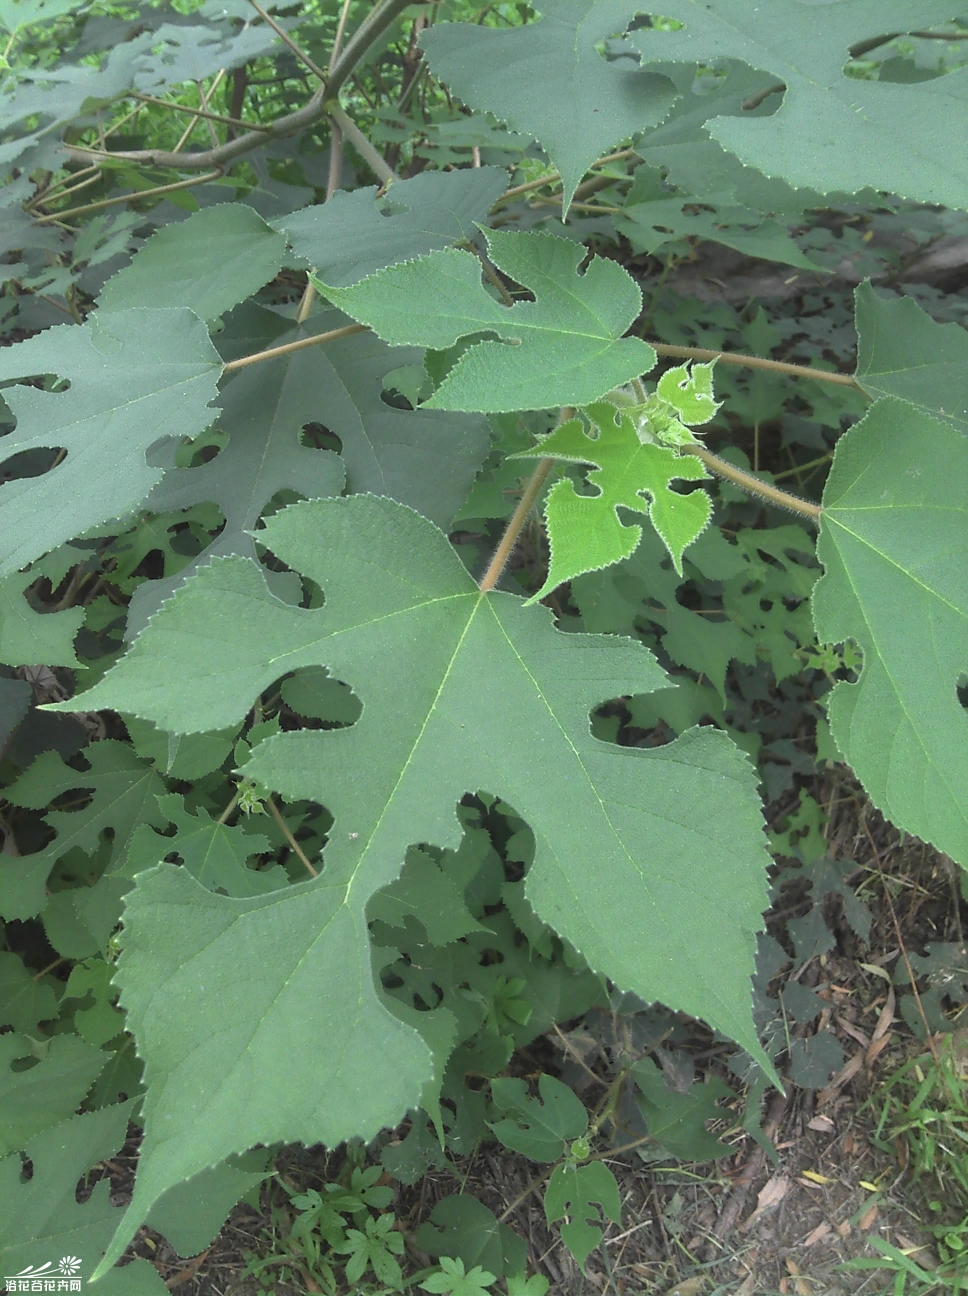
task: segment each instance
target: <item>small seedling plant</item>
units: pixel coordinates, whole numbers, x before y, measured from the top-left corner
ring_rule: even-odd
[[[893,0],[814,6],[802,0],[667,0],[660,15],[624,1],[551,0],[543,6],[390,0],[182,7],[6,0],[0,7],[5,81],[0,102],[5,342],[0,352],[0,738],[2,742],[0,1244],[5,1274],[35,1273],[67,1253],[100,1290],[166,1290],[147,1261],[113,1269],[145,1222],[186,1256],[205,1249],[233,1204],[265,1179],[280,1145],[370,1143],[402,1183],[492,1137],[536,1163],[547,1217],[582,1266],[621,1211],[617,1183],[594,1146],[653,1142],[680,1156],[721,1154],[705,1123],[729,1087],[674,1088],[643,1049],[592,1112],[551,1074],[530,1086],[511,1063],[516,1049],[589,1011],[663,1004],[739,1047],[735,1070],[761,1095],[785,1046],[754,1017],[751,981],[769,880],[762,789],[779,776],[734,705],[740,680],[813,681],[793,725],[816,758],[844,761],[889,820],[968,866],[968,344],[963,327],[862,282],[855,292],[856,364],[818,343],[803,364],[771,358],[783,332],[753,310],[730,329],[701,303],[662,297],[664,276],[702,244],[721,244],[823,282],[823,231],[811,213],[869,207],[899,219],[968,209],[963,145],[965,0]],[[533,1291],[519,1237],[471,1197],[439,1202],[416,1244],[440,1263],[424,1291]],[[314,1273],[394,1288],[402,1281],[403,1237],[364,1185],[358,1209],[319,1190],[299,1202],[318,1243]],[[131,1204],[112,1208],[105,1179],[78,1202],[75,1183],[117,1153],[131,1128],[141,1135]],[[761,470],[759,434],[787,403],[814,429],[782,474]]]

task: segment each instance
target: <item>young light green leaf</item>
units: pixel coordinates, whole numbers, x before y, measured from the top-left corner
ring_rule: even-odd
[[[656,389],[657,397],[672,407],[682,422],[689,426],[706,424],[712,419],[722,403],[715,401],[713,393],[713,372],[716,361],[705,363],[684,364],[669,369],[659,378]]]
[[[402,1290],[402,1273],[395,1256],[403,1254],[405,1245],[403,1235],[395,1229],[395,1217],[391,1212],[374,1217],[368,1214],[364,1219],[362,1229],[348,1228],[345,1242],[336,1244],[333,1249],[349,1255],[346,1263],[346,1279],[355,1285],[368,1269],[372,1269],[378,1281],[397,1290]]]
[[[497,1281],[497,1276],[479,1266],[473,1267],[469,1272],[465,1271],[464,1261],[460,1258],[441,1256],[439,1262],[441,1272],[432,1274],[418,1285],[425,1291],[452,1296],[484,1296],[486,1290]]]
[[[504,306],[482,286],[480,261],[471,252],[444,250],[376,273],[347,288],[314,281],[323,295],[392,345],[416,345],[445,350],[465,338],[472,341],[424,408],[500,412],[589,403],[654,367],[656,355],[650,346],[638,338],[622,337],[641,309],[641,292],[626,271],[612,261],[596,257],[581,275],[577,273],[585,252],[580,245],[543,234],[485,231],[489,256],[497,268],[535,294],[535,300]],[[472,340],[482,334],[496,334],[498,340]]]
[[[261,535],[280,560],[322,585],[326,602],[309,611],[276,601],[252,561],[229,557],[202,569],[159,611],[119,665],[73,707],[109,706],[146,717],[175,732],[227,728],[280,673],[321,663],[358,693],[364,714],[350,729],[278,733],[258,745],[244,773],[291,800],[307,798],[330,806],[335,818],[319,880],[244,901],[206,893],[184,870],[165,865],[139,877],[126,909],[126,947],[117,971],[123,1002],[147,1064],[146,1135],[135,1198],[125,1228],[134,1228],[158,1192],[234,1151],[274,1139],[335,1142],[354,1134],[369,1137],[413,1106],[430,1068],[425,1044],[386,1012],[372,985],[365,918],[369,897],[396,876],[412,841],[457,845],[455,806],[468,789],[485,788],[514,806],[534,831],[538,849],[526,881],[529,902],[597,971],[646,998],[700,1014],[762,1057],[751,1018],[749,978],[765,892],[765,854],[752,769],[723,733],[699,728],[661,749],[617,748],[597,742],[589,732],[588,711],[604,699],[663,687],[666,678],[646,649],[631,640],[558,633],[548,611],[503,593],[483,595],[434,525],[390,500],[358,496],[299,504],[271,518]],[[294,1058],[285,1043],[294,1022],[330,1044],[325,1053]],[[198,1033],[220,1044],[200,1058]],[[257,987],[245,969],[259,968]]]
[[[870,395],[899,397],[926,413],[951,423],[963,433],[968,433],[968,335],[961,324],[942,324],[933,319],[913,299],[901,297],[889,301],[877,295],[868,281],[857,287],[855,294],[855,315],[858,339],[857,381]]]
[[[557,0],[539,7],[539,21],[500,29],[467,22],[438,24],[422,32],[421,41],[433,73],[470,107],[495,114],[514,129],[537,137],[563,178],[564,217],[581,177],[594,160],[616,143],[658,124],[671,108],[677,93],[666,77],[642,71],[625,60],[608,60],[601,55],[599,43],[623,31],[642,9],[636,0]]]
[[[542,1275],[535,1275],[528,1277],[523,1274],[509,1274],[506,1279],[508,1296],[546,1296],[550,1286],[549,1280]]]
[[[628,38],[647,62],[715,63],[719,59],[736,59],[773,74],[785,87],[783,102],[775,113],[765,117],[748,114],[715,117],[706,126],[711,136],[744,162],[795,186],[810,186],[824,194],[838,189],[852,193],[868,185],[913,199],[959,208],[968,207],[968,161],[950,122],[963,118],[968,97],[968,68],[912,84],[865,80],[845,75],[844,64],[850,47],[876,35],[910,29],[910,0],[857,0],[850,4],[823,4],[823,34],[818,38],[816,5],[790,0],[669,0],[661,11],[684,24],[680,31],[639,28]],[[951,20],[953,11],[949,0],[920,0],[916,21],[925,28]]]
[[[210,424],[221,362],[200,319],[189,311],[142,309],[95,315],[84,326],[61,325],[0,351],[0,381],[51,373],[70,382],[70,390],[55,392],[25,386],[7,387],[4,396],[18,420],[18,428],[1,439],[0,460],[33,449],[66,449],[65,460],[41,475],[7,482],[2,491],[0,534],[0,574],[10,573],[65,541],[109,519],[121,517],[137,507],[162,476],[162,469],[150,465],[146,454],[160,439],[194,437]]]
[[[328,202],[311,206],[277,219],[272,225],[286,236],[293,252],[307,261],[327,283],[345,286],[389,265],[413,259],[477,235],[477,222],[484,222],[492,205],[507,187],[507,173],[502,168],[485,166],[444,172],[428,170],[409,179],[394,182],[390,191],[383,193],[376,186],[336,192]]]
[[[560,1230],[562,1239],[584,1272],[585,1261],[592,1250],[600,1244],[602,1238],[601,1215],[614,1223],[621,1222],[621,1199],[614,1175],[600,1160],[582,1164],[566,1163],[556,1167],[545,1193],[545,1215],[549,1226],[561,1219],[567,1220]]]
[[[875,805],[897,824],[968,866],[968,714],[957,693],[968,666],[968,445],[963,433],[899,400],[880,400],[838,443],[825,491],[818,552],[825,571],[814,592],[813,611],[818,636],[823,643],[855,639],[864,652],[864,665],[857,683],[838,683],[829,696],[828,714],[834,739]]]
[[[578,575],[617,563],[633,554],[643,534],[640,525],[623,523],[617,511],[620,507],[647,514],[681,574],[683,550],[707,527],[711,513],[711,499],[703,489],[682,495],[670,488],[673,481],[701,481],[709,476],[696,456],[677,454],[672,448],[640,441],[632,414],[605,400],[587,407],[586,412],[598,435],[593,440],[576,417],[562,424],[537,447],[515,458],[549,458],[596,465],[587,477],[598,490],[598,495],[579,495],[570,479],[557,481],[546,498],[545,513],[551,556],[548,575],[534,601]]]
[[[286,258],[285,240],[268,226],[251,206],[226,202],[196,212],[184,222],[165,225],[152,236],[132,261],[109,280],[100,293],[100,312],[124,310],[147,305],[157,308],[189,308],[203,320],[212,321],[253,294],[276,276]]]

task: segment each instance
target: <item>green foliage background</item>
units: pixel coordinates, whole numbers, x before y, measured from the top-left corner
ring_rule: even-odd
[[[869,919],[823,851],[821,812],[801,781],[824,761],[844,761],[895,824],[968,866],[968,341],[945,305],[892,292],[904,268],[890,263],[885,283],[857,287],[854,319],[805,289],[799,315],[677,296],[665,277],[712,243],[821,281],[846,256],[885,280],[866,234],[903,224],[917,247],[963,226],[968,194],[962,135],[968,5],[667,0],[661,19],[623,1],[258,6],[0,0],[0,1254],[5,1275],[74,1258],[97,1291],[166,1291],[145,1259],[116,1267],[137,1228],[148,1221],[181,1255],[198,1253],[285,1143],[372,1144],[371,1155],[404,1183],[487,1138],[551,1166],[544,1208],[583,1267],[621,1206],[593,1140],[655,1155],[721,1156],[706,1124],[735,1093],[721,1079],[692,1082],[681,1013],[705,1023],[756,1105],[781,1068],[794,1084],[820,1084],[839,1063],[836,1042],[822,1033],[791,1048],[787,1019],[811,1022],[820,1011],[810,991],[778,1008],[766,993],[787,952],[763,932],[762,914],[787,875],[773,855],[812,870],[817,920],[792,935],[797,960],[811,958],[825,937],[818,902],[836,892],[862,939]],[[440,1202],[416,1242],[441,1262],[425,1289],[528,1288],[521,1241],[471,1197]],[[402,1283],[399,1241],[373,1177],[302,1202],[340,1282]],[[642,1046],[633,1055],[608,1046],[614,1083],[592,1123],[573,1091],[543,1073],[531,1091],[515,1071],[514,1052],[559,1024],[626,1013]],[[111,1207],[103,1179],[79,1202],[80,1178],[136,1133],[142,1141],[133,1201]],[[767,428],[790,468],[760,470],[760,431]],[[760,355],[766,363],[734,365],[721,352]]]

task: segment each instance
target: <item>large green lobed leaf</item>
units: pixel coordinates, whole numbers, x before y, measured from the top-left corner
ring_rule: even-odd
[[[934,320],[911,298],[885,299],[877,295],[868,281],[855,290],[855,315],[858,338],[857,381],[873,397],[892,396],[902,398],[917,408],[951,423],[963,433],[968,433],[968,332],[958,323],[941,324]]]
[[[200,319],[187,309],[136,309],[94,315],[84,326],[60,325],[0,352],[0,381],[51,374],[70,382],[68,391],[51,392],[24,385],[8,389],[4,395],[18,421],[16,430],[0,440],[0,460],[28,450],[65,449],[67,457],[41,475],[7,482],[0,493],[0,575],[8,574],[89,528],[131,512],[162,477],[162,470],[149,462],[148,452],[159,440],[196,436],[210,424],[221,362]]]
[[[876,806],[895,822],[968,866],[968,714],[957,693],[968,669],[968,441],[960,431],[900,400],[883,399],[839,441],[825,492],[818,555],[826,570],[812,596],[816,631],[822,643],[855,639],[864,651],[864,665],[857,683],[838,683],[830,696],[828,714],[834,739]]]
[[[408,179],[394,182],[391,191],[384,193],[375,186],[334,193],[330,201],[298,210],[272,222],[285,235],[293,252],[313,266],[327,283],[348,285],[386,266],[411,259],[476,236],[478,222],[484,222],[492,205],[507,187],[507,173],[501,168],[488,166],[447,172],[429,170]]]
[[[641,309],[641,292],[630,276],[614,262],[596,257],[580,276],[577,271],[586,253],[580,245],[543,234],[485,231],[490,259],[499,270],[534,293],[535,300],[503,305],[483,287],[481,262],[472,253],[456,250],[437,251],[406,264],[392,266],[345,288],[316,281],[321,292],[336,305],[371,328],[388,343],[446,349],[465,339],[470,343],[424,408],[487,412],[502,412],[589,403],[654,367],[656,353],[642,339],[623,337]],[[483,335],[496,335],[499,340],[474,340]]]
[[[430,27],[420,37],[432,71],[472,108],[490,112],[519,131],[536,136],[561,174],[565,214],[584,171],[611,145],[661,122],[675,102],[676,90],[665,76],[642,72],[627,60],[609,61],[600,53],[599,44],[623,30],[642,10],[637,0],[555,0],[539,7],[539,21],[507,29],[489,28],[476,23],[447,23]]]
[[[848,77],[843,71],[850,47],[870,38],[910,30],[913,22],[923,29],[968,15],[964,0],[872,0],[825,3],[795,0],[667,0],[661,12],[682,22],[682,31],[639,28],[629,37],[647,62],[711,63],[734,58],[775,76],[786,87],[780,108],[769,117],[746,114],[715,117],[707,126],[711,136],[741,160],[770,176],[826,193],[836,190],[852,193],[867,186],[909,198],[959,208],[968,207],[968,160],[960,131],[952,123],[964,121],[968,97],[968,68],[918,83],[893,83]]]
[[[109,280],[98,297],[101,311],[130,309],[144,305],[191,308],[201,319],[211,322],[267,284],[278,273],[286,257],[286,243],[250,206],[226,202],[198,211],[183,223],[169,224],[156,232],[130,264]]]
[[[147,1066],[146,1131],[139,1182],[120,1247],[159,1192],[256,1141],[365,1139],[403,1114],[430,1073],[429,1053],[417,1034],[389,1015],[372,986],[365,912],[369,898],[398,875],[410,843],[458,844],[456,804],[467,790],[485,789],[512,804],[533,827],[538,849],[526,882],[529,902],[602,974],[640,995],[700,1015],[762,1058],[751,1016],[749,982],[768,864],[752,768],[723,732],[693,729],[670,746],[646,750],[605,745],[591,737],[588,711],[606,698],[662,688],[667,680],[646,648],[631,640],[559,633],[548,611],[505,593],[482,595],[439,530],[393,501],[359,496],[297,505],[270,520],[262,535],[277,557],[323,586],[327,603],[318,611],[290,607],[273,598],[252,561],[229,557],[203,569],[157,614],[124,659],[74,706],[110,706],[148,718],[174,732],[215,729],[241,718],[256,696],[288,670],[319,663],[353,686],[364,704],[361,720],[347,730],[282,733],[261,743],[244,772],[288,798],[321,800],[336,816],[319,879],[273,895],[241,900],[206,893],[185,871],[166,865],[140,876],[126,911],[126,948],[117,972],[124,1004]],[[321,1052],[296,1047],[306,1037],[326,1041]]]

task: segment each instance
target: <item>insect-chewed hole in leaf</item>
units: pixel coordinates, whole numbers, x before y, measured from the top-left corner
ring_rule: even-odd
[[[94,785],[84,786],[80,775],[78,786],[62,793],[51,801],[49,809],[69,813],[85,809],[89,804],[95,790]]]
[[[661,694],[670,694],[671,689],[637,697],[614,699],[601,705],[590,713],[592,735],[600,741],[623,746],[652,748],[666,745],[676,740],[677,732],[662,716],[662,705],[656,705]],[[712,716],[703,716],[701,722],[715,723]]]
[[[0,465],[0,485],[9,481],[37,477],[49,471],[65,459],[68,453],[65,448],[56,447],[26,450],[11,456]]]
[[[384,217],[390,217],[398,215],[404,215],[411,211],[411,207],[404,203],[394,200],[388,195],[381,200],[377,208],[380,215]]]
[[[280,689],[282,700],[291,715],[282,717],[283,728],[329,728],[346,727],[357,722],[363,710],[361,701],[348,685],[332,677],[324,667],[314,666],[300,669],[283,680]]]
[[[495,966],[501,964],[505,961],[505,955],[499,948],[493,947],[489,947],[479,950],[479,965],[483,967]]]
[[[305,423],[300,432],[300,445],[310,449],[324,449],[340,455],[343,449],[342,441],[337,434],[323,424],[316,422]]]
[[[958,699],[962,707],[968,710],[968,672],[961,674],[956,685],[956,691]]]
[[[213,426],[194,439],[183,443],[176,453],[176,466],[190,468],[198,467],[215,459],[229,443],[230,434],[220,427]],[[149,452],[149,463],[151,460],[151,452]]]
[[[408,410],[416,409],[420,403],[428,399],[433,394],[433,384],[427,371],[423,365],[415,364],[400,367],[385,373],[382,382],[381,399],[383,403],[395,409]]]

